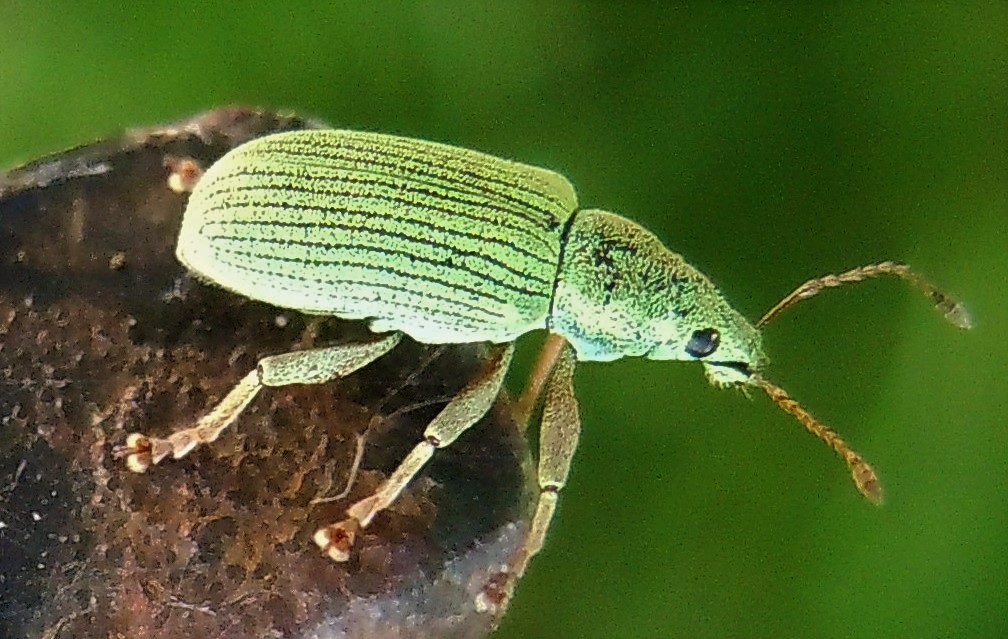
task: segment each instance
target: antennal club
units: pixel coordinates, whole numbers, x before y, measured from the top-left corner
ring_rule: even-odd
[[[882,275],[894,275],[903,279],[919,289],[929,297],[948,322],[960,328],[969,329],[973,324],[972,318],[966,308],[959,302],[939,289],[926,278],[910,269],[908,265],[894,261],[885,261],[879,263],[862,266],[839,274],[830,274],[807,281],[772,307],[757,323],[756,327],[762,327],[786,308],[797,302],[813,297],[823,290],[861,281]]]
[[[880,505],[883,498],[881,485],[875,472],[869,464],[857,453],[834,431],[819,421],[787,394],[785,390],[757,374],[753,374],[750,379],[753,384],[761,388],[780,408],[794,417],[812,434],[832,447],[845,461],[850,469],[854,481],[860,493],[875,505]]]

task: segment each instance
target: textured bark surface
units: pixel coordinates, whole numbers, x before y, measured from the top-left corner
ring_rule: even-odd
[[[137,476],[110,453],[132,430],[157,435],[192,424],[265,355],[351,338],[366,330],[359,324],[309,318],[236,296],[190,279],[172,255],[185,196],[168,188],[169,174],[188,159],[204,168],[229,148],[261,134],[316,125],[301,118],[228,108],[181,123],[138,131],[59,154],[0,175],[0,637],[470,637],[486,635],[496,621],[475,613],[472,602],[478,589],[514,548],[525,526],[530,495],[528,448],[504,400],[451,448],[438,453],[427,471],[358,539],[350,563],[336,564],[322,555],[310,537],[318,526],[340,520],[348,504],[372,491],[417,440],[426,423],[481,365],[480,347],[427,347],[408,342],[357,374],[325,385],[266,389],[217,442]],[[312,501],[339,493],[349,477],[359,435],[367,433],[362,466],[348,498],[319,504]]]

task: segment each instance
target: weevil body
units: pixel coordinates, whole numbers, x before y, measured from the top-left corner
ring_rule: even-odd
[[[170,454],[180,458],[198,444],[215,440],[264,386],[323,382],[355,371],[393,348],[402,334],[427,343],[493,342],[499,345],[483,373],[450,401],[425,431],[423,438],[377,492],[349,506],[347,520],[318,530],[314,539],[334,560],[346,560],[357,531],[394,500],[437,449],[448,445],[486,412],[499,391],[517,337],[535,329],[549,330],[551,347],[533,377],[527,397],[543,396],[539,470],[540,500],[527,538],[506,568],[483,589],[477,604],[488,609],[503,609],[516,580],[542,544],[577,443],[580,423],[572,382],[575,361],[611,360],[626,356],[702,362],[709,380],[718,385],[757,386],[845,457],[860,491],[875,501],[881,496],[873,470],[848,446],[761,374],[766,362],[758,330],[729,305],[710,281],[641,226],[614,213],[578,208],[575,193],[566,178],[546,170],[447,145],[387,135],[346,131],[302,131],[268,136],[237,147],[208,169],[189,198],[177,244],[177,257],[195,276],[249,298],[308,313],[369,320],[374,340],[265,357],[199,424],[160,440],[133,433],[122,451],[132,468],[141,472]],[[900,275],[925,289],[952,320],[968,324],[963,308],[901,264],[887,262],[811,281],[773,308],[772,313],[825,287],[886,273]]]
[[[442,144],[378,134],[346,131],[303,131],[264,137],[234,150],[210,168],[191,197],[177,243],[177,256],[194,274],[244,296],[301,312],[370,320],[374,332],[399,331],[424,343],[510,342],[530,330],[548,328],[571,342],[579,360],[610,360],[625,356],[646,356],[658,359],[697,359],[685,348],[695,330],[718,332],[721,352],[733,360],[755,367],[763,358],[758,332],[726,303],[708,279],[636,223],[606,211],[578,210],[575,193],[566,178],[549,171]]]

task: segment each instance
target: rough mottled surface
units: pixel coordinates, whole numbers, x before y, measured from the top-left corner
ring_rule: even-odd
[[[131,474],[110,452],[131,430],[160,435],[192,423],[254,365],[258,356],[359,336],[362,325],[307,318],[194,282],[172,256],[185,196],[168,187],[170,173],[206,166],[232,146],[264,133],[312,126],[300,118],[230,108],[68,151],[0,175],[0,637],[468,637],[485,635],[495,622],[474,612],[471,599],[517,543],[529,509],[528,449],[504,401],[450,449],[439,452],[427,471],[359,539],[349,564],[327,560],[310,540],[316,527],[341,519],[345,506],[372,490],[415,442],[427,421],[481,364],[479,347],[424,347],[410,342],[348,379],[319,386],[266,389],[221,439],[177,462],[167,461],[144,475]],[[348,478],[358,436],[367,432],[362,468],[347,499],[313,504],[311,500],[340,492]]]

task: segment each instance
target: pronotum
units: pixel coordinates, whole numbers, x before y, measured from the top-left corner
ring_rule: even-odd
[[[902,263],[886,261],[811,280],[787,296],[754,325],[732,308],[707,278],[640,225],[605,210],[579,209],[574,191],[565,177],[550,171],[443,144],[374,133],[332,130],[283,133],[258,139],[234,149],[209,168],[191,192],[178,239],[176,256],[197,278],[246,297],[309,314],[368,320],[373,339],[264,357],[214,409],[193,426],[161,439],[133,433],[119,452],[138,473],[170,455],[178,459],[200,444],[213,441],[235,420],[263,386],[321,383],[353,372],[390,351],[404,334],[425,344],[487,342],[495,344],[484,370],[444,407],[427,428],[421,440],[375,493],[349,506],[346,520],[318,529],[313,539],[334,561],[347,560],[357,532],[392,503],[438,448],[447,446],[484,415],[498,393],[512,356],[514,339],[527,332],[544,328],[550,334],[517,412],[526,416],[542,396],[538,473],[540,494],[529,532],[505,569],[486,584],[475,603],[480,609],[502,611],[532,556],[540,551],[576,446],[581,423],[572,382],[575,362],[635,357],[701,362],[708,380],[717,386],[758,387],[846,460],[858,490],[874,503],[882,499],[874,470],[846,443],[763,375],[766,361],[758,328],[786,307],[828,288],[883,274],[897,275],[922,289],[952,323],[968,329],[971,320],[963,307]]]

